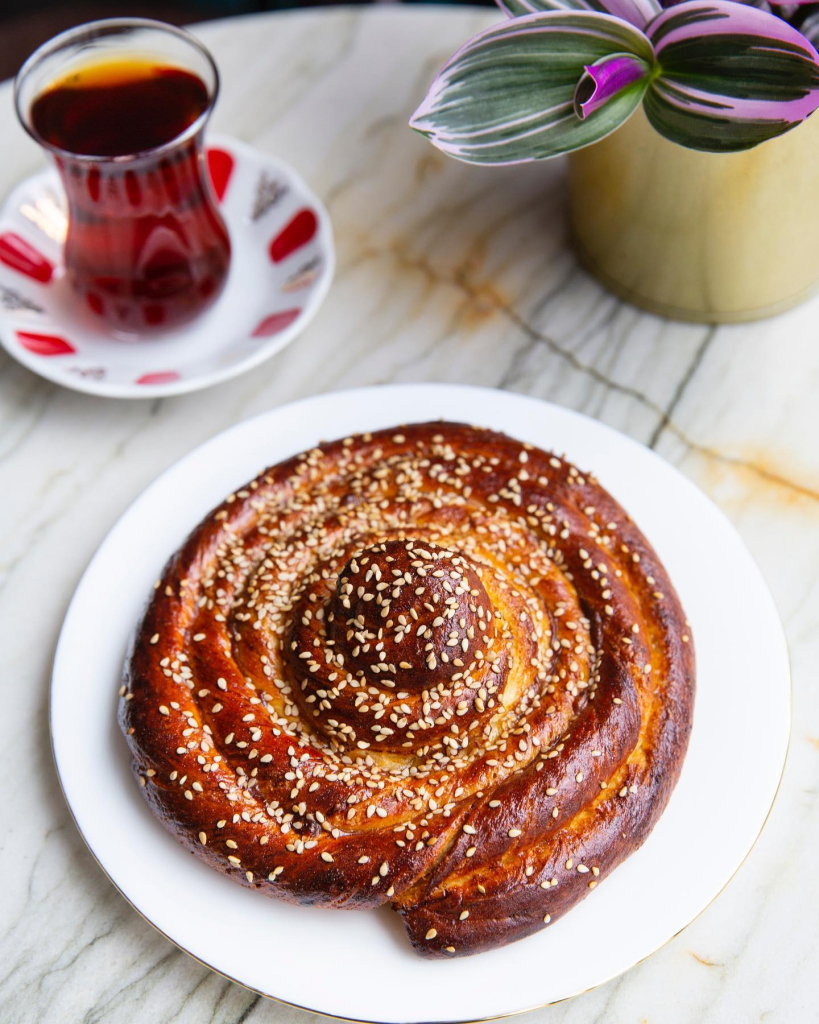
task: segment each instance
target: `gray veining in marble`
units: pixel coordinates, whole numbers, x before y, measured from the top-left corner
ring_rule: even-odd
[[[758,1021],[798,1024],[819,1019],[819,883],[817,879],[819,752],[819,334],[819,301],[756,325],[714,328],[671,324],[622,305],[579,269],[566,243],[562,163],[498,170],[474,169],[446,160],[404,126],[436,66],[493,14],[472,9],[413,7],[248,17],[200,27],[222,70],[224,90],[212,125],[290,160],[329,205],[338,241],[338,275],[325,305],[304,336],[278,357],[246,376],[192,396],[130,403],[96,399],[56,388],[0,355],[0,480],[3,496],[0,541],[0,625],[3,654],[0,762],[7,796],[0,845],[0,1020],[22,1024],[143,1022],[292,1024],[322,1019],[257,997],[199,965],[155,932],[112,888],[83,844],[64,805],[49,753],[47,695],[51,658],[63,614],[82,570],[117,517],[155,476],[196,444],[236,421],[306,394],[383,381],[465,381],[540,396],[592,415],[656,449],[702,487],[730,516],[758,560],[775,594],[792,648],[795,728],[783,786],[767,827],[744,866],[720,897],[689,928],[643,964],[587,995],[521,1018],[533,1024],[719,1024]],[[15,124],[8,85],[0,87],[0,194],[40,165],[41,155]],[[730,800],[716,778],[710,799]]]

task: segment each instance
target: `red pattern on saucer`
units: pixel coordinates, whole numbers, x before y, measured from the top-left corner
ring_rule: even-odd
[[[213,147],[207,150],[207,163],[211,181],[217,200],[221,202],[224,196],[232,174],[235,162],[233,156],[226,149]]]
[[[141,385],[153,385],[167,383],[180,380],[180,375],[174,371],[158,371],[160,372],[147,373],[140,376],[134,383]]]
[[[0,261],[9,267],[25,275],[42,284],[47,284],[53,276],[53,265],[36,248],[15,232],[3,232],[0,236]]]
[[[309,209],[303,209],[298,212],[281,232],[272,241],[269,249],[271,260],[275,263],[281,262],[293,253],[311,241],[318,229],[318,221],[314,212]]]
[[[17,337],[21,345],[28,351],[40,356],[59,356],[73,354],[77,351],[74,346],[62,337],[46,334],[24,331],[17,331]]]
[[[252,337],[268,337],[277,334],[288,327],[297,320],[301,313],[301,309],[291,309],[284,311],[272,314],[261,321],[252,333]]]

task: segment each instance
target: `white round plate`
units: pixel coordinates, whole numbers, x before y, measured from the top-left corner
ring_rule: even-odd
[[[300,401],[239,424],[210,440],[169,469],[132,505],[104,541],[83,577],[66,616],[55,659],[51,699],[51,728],[58,771],[77,824],[105,872],[135,908],[177,945],[224,975],[258,992],[315,1011],[360,1021],[395,1022],[471,1021],[521,1012],[585,991],[628,969],[679,932],[721,891],[753,845],[769,812],[781,776],[790,730],[789,656],[776,608],[756,565],[726,517],[685,477],[642,445],[580,414],[530,398],[488,389],[425,384],[387,386],[332,393]],[[453,961],[424,961],[413,953],[397,916],[388,908],[366,913],[288,906],[237,885],[192,857],[154,820],[135,783],[115,717],[121,668],[129,636],[165,560],[209,510],[264,467],[319,442],[359,431],[440,418],[479,423],[566,455],[582,468],[591,469],[631,514],[660,553],[691,620],[697,655],[697,692],[693,731],[681,778],[662,819],[643,846],[577,907],[547,930],[501,949]]]
[[[71,389],[113,398],[152,398],[198,390],[243,373],[279,352],[307,326],[326,295],[334,270],[334,253],[329,214],[291,167],[228,136],[208,135],[207,156],[211,180],[231,237],[232,254],[227,283],[216,303],[190,324],[175,331],[142,339],[117,339],[103,329],[92,312],[80,303],[65,278],[62,251],[66,228],[65,200],[57,172],[51,167],[23,181],[9,196],[0,211],[0,342],[11,356],[38,375]]]

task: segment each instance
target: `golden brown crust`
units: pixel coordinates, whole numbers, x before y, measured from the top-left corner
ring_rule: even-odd
[[[271,468],[212,512],[168,563],[134,639],[126,665],[119,718],[147,801],[168,829],[201,858],[242,883],[292,902],[365,908],[393,902],[419,954],[442,957],[472,953],[520,938],[559,918],[641,844],[662,812],[677,779],[688,741],[694,694],[694,648],[676,594],[650,545],[610,494],[563,459],[494,432],[456,424],[431,422],[328,443]]]

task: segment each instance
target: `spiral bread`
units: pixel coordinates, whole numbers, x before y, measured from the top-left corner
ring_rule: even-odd
[[[366,909],[389,903],[400,913],[415,951],[432,958],[465,955],[501,945],[556,922],[643,842],[668,802],[687,748],[694,696],[694,647],[676,593],[651,546],[621,507],[594,479],[557,456],[489,430],[438,421],[361,435],[322,445],[267,470],[208,515],[169,562],[150,600],[126,661],[119,716],[143,793],[160,821],[191,851],[240,883],[289,902]]]

